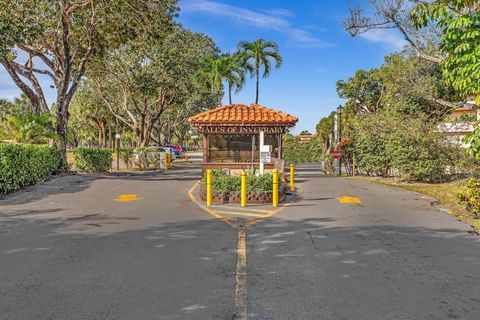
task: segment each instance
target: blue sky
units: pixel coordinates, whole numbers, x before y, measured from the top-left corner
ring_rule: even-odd
[[[313,132],[320,118],[327,115],[343,101],[338,98],[335,85],[338,80],[347,78],[360,68],[367,69],[381,65],[385,55],[401,49],[404,43],[400,35],[394,31],[385,30],[372,32],[357,38],[351,38],[342,27],[342,22],[348,12],[348,6],[364,0],[294,0],[263,0],[259,1],[221,0],[181,0],[179,4],[181,9],[178,21],[191,30],[204,33],[213,38],[222,51],[234,51],[239,41],[252,41],[258,38],[275,41],[279,44],[284,63],[280,69],[272,71],[271,76],[261,82],[260,104],[296,115],[300,120],[294,132],[306,129]],[[4,69],[0,67],[0,98],[12,99],[20,93]],[[240,94],[234,97],[234,103],[252,104],[255,96],[254,81],[250,79]],[[50,90],[47,94],[49,103],[54,101],[54,93]],[[224,104],[229,101],[225,97]]]
[[[284,63],[281,69],[273,71],[268,79],[262,80],[260,90],[260,104],[285,111],[299,117],[299,122],[295,130],[297,133],[305,129],[313,132],[320,118],[327,115],[344,101],[337,97],[336,82],[341,79],[346,79],[361,68],[367,69],[381,65],[385,55],[403,49],[404,41],[398,32],[387,30],[374,31],[357,38],[351,38],[342,27],[342,23],[348,13],[348,7],[363,2],[350,0],[265,0],[257,1],[223,0],[180,0],[181,10],[179,20],[185,27],[198,32],[202,32],[212,37],[222,51],[233,51],[239,41],[252,41],[258,38],[275,41],[279,44]],[[254,101],[255,95],[254,81],[250,80],[241,93],[232,102],[249,104]],[[228,103],[228,99],[224,97],[224,103]]]

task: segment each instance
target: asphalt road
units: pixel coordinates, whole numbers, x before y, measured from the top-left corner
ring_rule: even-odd
[[[237,230],[201,208],[187,195],[200,176],[198,163],[180,166],[167,173],[159,172],[97,176],[72,176],[58,177],[43,184],[0,199],[0,319],[38,320],[49,319],[242,319],[234,310],[238,293]],[[299,199],[246,229],[246,310],[248,319],[463,319],[480,320],[480,238],[470,233],[470,227],[433,208],[418,194],[349,179],[322,177],[315,166],[298,167]],[[340,203],[337,198],[343,196],[357,197],[362,204]]]

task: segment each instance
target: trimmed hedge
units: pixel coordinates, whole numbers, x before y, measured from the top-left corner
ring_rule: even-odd
[[[108,172],[112,166],[112,150],[108,148],[102,148],[82,147],[74,150],[73,155],[75,168],[83,172],[96,173]]]
[[[241,187],[241,176],[233,176],[225,174],[220,168],[220,170],[216,169],[218,170],[213,170],[212,185],[213,190],[218,191],[240,191]],[[250,175],[247,176],[247,192],[265,192],[273,190],[273,179],[272,174],[266,174],[262,176]],[[281,188],[283,184],[282,180],[279,177],[279,188]],[[206,181],[206,176],[203,180]]]
[[[12,144],[0,144],[0,194],[5,194],[9,192],[17,190],[23,187],[41,182],[50,175],[58,170],[60,163],[60,153],[54,148],[44,145]]]

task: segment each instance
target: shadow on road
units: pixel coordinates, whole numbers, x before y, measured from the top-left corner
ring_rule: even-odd
[[[137,318],[135,315],[156,315],[163,319],[232,319],[235,277],[235,230],[218,220],[197,220],[164,223],[139,230],[102,234],[102,226],[109,224],[108,215],[91,214],[79,219],[58,220],[44,219],[50,223],[38,221],[34,224],[24,219],[9,219],[8,227],[26,231],[29,237],[16,233],[23,241],[9,242],[5,238],[11,235],[0,232],[0,252],[10,255],[2,258],[0,273],[9,280],[0,292],[0,312],[8,319],[34,319],[41,310],[44,317],[69,317],[74,310],[76,319],[107,313],[116,320]],[[326,319],[386,319],[393,314],[402,319],[422,319],[425,313],[435,318],[475,319],[475,314],[480,314],[480,244],[476,238],[455,230],[399,227],[397,225],[334,227],[335,217],[288,220],[288,211],[277,217],[262,222],[247,230],[248,273],[247,274],[249,319],[294,319],[301,314],[302,319],[316,319],[319,304]],[[44,248],[43,254],[49,259],[48,268],[41,259],[23,264],[21,269],[14,267],[27,253],[34,254],[35,248]],[[95,234],[79,231],[71,234],[59,233],[71,224],[88,223],[99,232]],[[63,284],[60,295],[56,286],[45,285],[51,279]],[[17,308],[28,297],[28,308]],[[19,242],[22,248],[11,247],[6,243]],[[205,306],[190,312],[189,306]]]
[[[21,190],[0,197],[0,205],[16,205],[23,204],[39,200],[50,195],[65,194],[77,193],[87,189],[92,182],[97,179],[95,176],[85,175],[64,175],[60,176],[53,176],[49,178],[44,182],[37,185],[29,186]]]
[[[37,185],[27,187],[21,190],[0,197],[0,205],[18,205],[33,202],[52,195],[78,193],[84,191],[93,183],[100,180],[148,181],[148,182],[163,181],[196,181],[201,178],[199,171],[199,165],[181,165],[166,172],[162,171],[114,172],[106,174],[78,174],[55,176],[50,177],[44,182]]]

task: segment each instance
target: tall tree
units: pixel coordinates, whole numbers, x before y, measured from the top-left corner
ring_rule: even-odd
[[[337,90],[341,98],[347,99],[345,114],[371,114],[376,113],[383,109],[394,109],[400,113],[414,117],[421,116],[433,120],[440,120],[454,108],[462,104],[460,99],[451,86],[446,85],[440,67],[437,63],[428,62],[416,56],[402,53],[397,53],[385,57],[385,63],[381,67],[367,71],[361,70],[357,71],[355,76],[345,81],[337,81]]]
[[[62,164],[66,165],[67,129],[70,103],[87,68],[87,64],[93,55],[101,55],[131,38],[160,38],[171,25],[171,18],[177,11],[176,0],[158,1],[153,0],[0,0],[0,62],[5,68],[14,82],[30,100],[37,113],[49,111],[44,92],[46,87],[39,80],[39,75],[49,76],[56,91],[56,131],[60,139],[57,146],[62,156]]]
[[[218,57],[209,57],[203,61],[201,68],[197,71],[196,76],[197,81],[204,86],[209,89],[215,94],[222,95],[224,86],[223,83],[226,82],[228,86],[229,104],[232,104],[232,92],[234,88],[238,94],[244,84],[245,80],[246,67],[242,64],[242,60],[239,54],[232,55],[228,53],[225,53]]]
[[[258,104],[259,100],[259,94],[260,72],[263,67],[263,72],[262,77],[266,78],[270,75],[272,59],[277,69],[281,66],[283,60],[279,52],[278,44],[272,41],[266,41],[262,39],[258,39],[253,42],[239,42],[238,48],[244,62],[249,65],[249,69],[252,71],[252,76],[255,76],[256,80],[256,94],[255,103]]]
[[[245,83],[245,74],[248,69],[248,65],[244,64],[239,53],[233,54],[226,53],[221,56],[224,73],[224,80],[228,83],[229,104],[232,105],[232,92],[234,88],[237,94],[243,87]]]
[[[195,94],[198,89],[192,76],[199,67],[202,60],[215,54],[217,49],[211,39],[201,34],[191,32],[187,30],[178,29],[160,42],[134,42],[125,44],[116,50],[110,52],[106,58],[95,63],[95,70],[90,71],[89,76],[99,97],[103,100],[109,111],[117,120],[135,132],[137,148],[148,146],[155,127],[164,113],[173,108],[182,108],[191,95]]]
[[[82,81],[81,85],[73,100],[70,108],[71,112],[70,127],[74,127],[70,131],[69,139],[75,142],[71,144],[78,144],[83,137],[93,141],[96,135],[96,145],[100,147],[113,147],[112,142],[112,135],[119,132],[118,128],[113,128],[115,124],[113,118],[104,102],[96,93],[91,81]]]
[[[440,48],[445,57],[442,62],[445,77],[448,83],[465,96],[475,96],[477,104],[480,105],[480,4],[478,0],[437,0],[429,2],[423,2],[416,6],[412,11],[412,18],[417,28],[421,28],[433,22],[440,29],[442,34],[440,38]]]
[[[416,55],[425,60],[438,63],[442,61],[444,55],[438,51],[438,35],[436,27],[431,24],[426,24],[422,30],[416,29],[410,15],[411,9],[414,4],[420,2],[417,0],[368,0],[369,5],[366,11],[363,6],[357,6],[350,8],[350,14],[344,22],[345,29],[354,37],[364,33],[370,32],[373,30],[397,30],[414,51]],[[372,13],[367,15],[365,11]]]
[[[223,81],[224,77],[222,73],[221,62],[220,58],[216,56],[210,56],[203,60],[200,67],[195,74],[195,78],[197,82],[202,86],[210,90],[212,94],[214,94],[220,97],[223,93]]]

